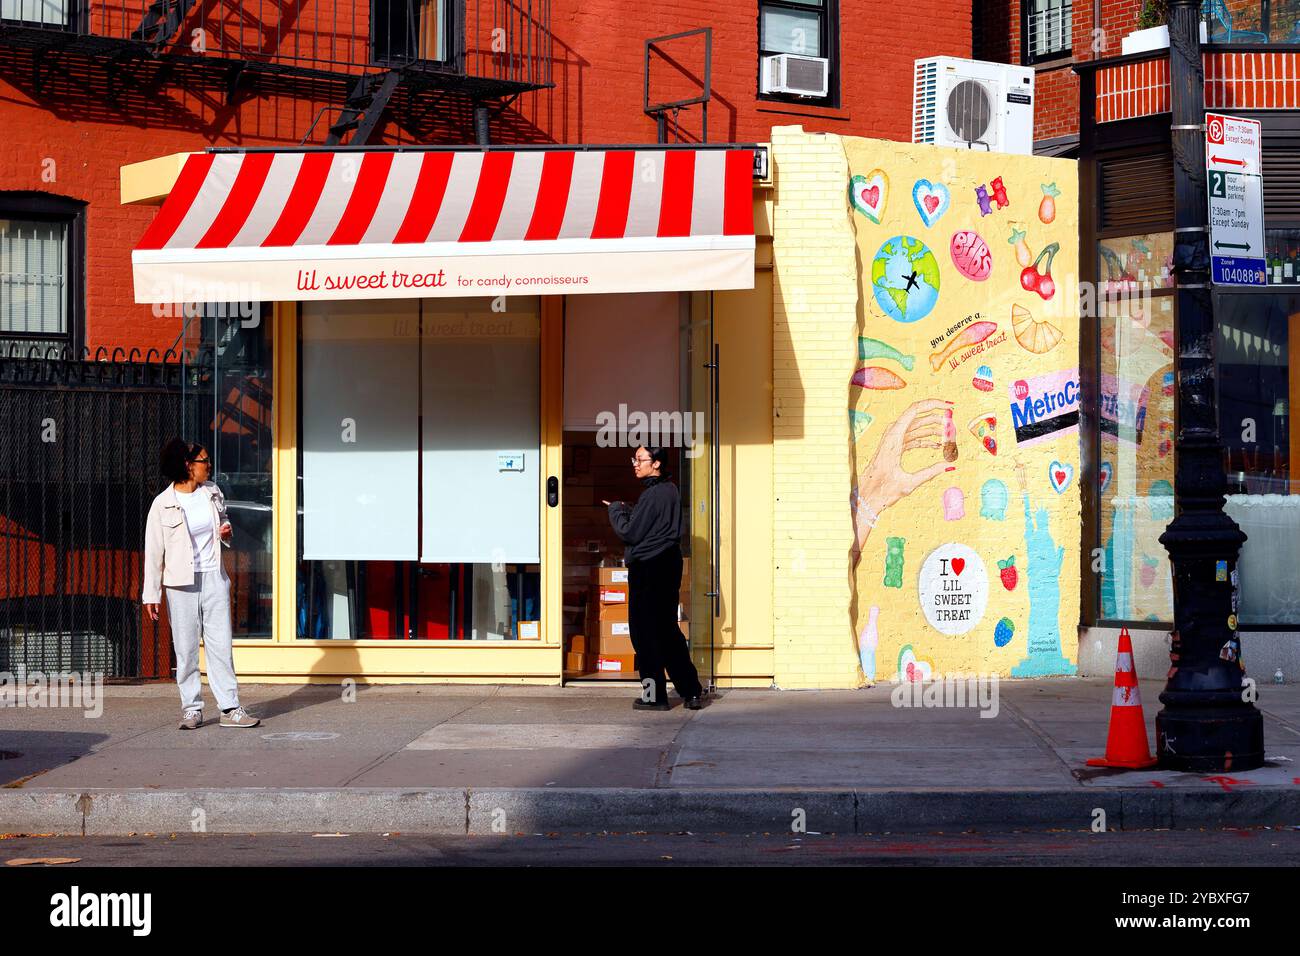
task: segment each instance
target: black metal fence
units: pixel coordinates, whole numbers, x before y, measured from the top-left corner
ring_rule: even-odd
[[[140,604],[144,529],[149,503],[165,483],[158,471],[157,449],[170,436],[197,434],[197,403],[184,399],[205,373],[184,354],[113,350],[75,356],[51,350],[41,355],[12,346],[7,354],[0,351],[0,671],[99,672],[107,678],[167,678],[171,671],[171,647],[165,619],[155,624],[144,615]]]

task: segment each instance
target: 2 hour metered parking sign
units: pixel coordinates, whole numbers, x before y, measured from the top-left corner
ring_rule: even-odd
[[[1260,151],[1261,125],[1259,121],[1213,113],[1206,113],[1205,139],[1212,273],[1212,281],[1219,285],[1266,285],[1267,279],[1263,233],[1262,187]]]

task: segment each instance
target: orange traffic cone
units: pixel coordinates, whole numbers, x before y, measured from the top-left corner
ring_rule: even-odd
[[[1155,765],[1157,761],[1150,753],[1138,682],[1133,661],[1131,638],[1127,628],[1122,628],[1118,643],[1117,658],[1109,731],[1105,757],[1087,759],[1087,765],[1139,769]]]

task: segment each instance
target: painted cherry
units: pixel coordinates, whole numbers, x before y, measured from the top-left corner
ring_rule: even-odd
[[[1058,243],[1054,242],[1044,248],[1034,262],[1023,270],[1020,277],[1022,287],[1027,291],[1036,292],[1042,299],[1047,300],[1054,296],[1056,289],[1056,285],[1050,273],[1052,262],[1060,247]],[[1044,256],[1048,257],[1044,271],[1040,273],[1037,266]]]

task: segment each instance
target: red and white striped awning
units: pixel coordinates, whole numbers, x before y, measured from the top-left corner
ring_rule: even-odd
[[[614,149],[206,152],[189,157],[168,197],[132,255],[136,302],[245,301],[629,292],[750,288],[753,284],[752,149]]]

